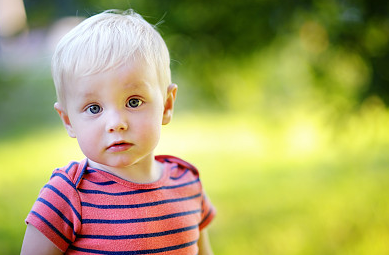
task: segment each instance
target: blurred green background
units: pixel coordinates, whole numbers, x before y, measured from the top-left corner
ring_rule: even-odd
[[[199,167],[206,191],[218,210],[218,216],[209,228],[215,254],[317,255],[338,254],[389,255],[389,171],[388,167],[389,129],[389,2],[385,0],[300,0],[296,1],[264,0],[126,0],[68,0],[0,0],[0,254],[19,254],[25,229],[24,220],[43,185],[48,179],[53,169],[83,158],[75,140],[68,138],[53,108],[55,93],[50,74],[50,58],[56,43],[63,34],[83,18],[107,9],[134,9],[158,27],[171,52],[173,81],[180,86],[174,121],[164,128],[158,152],[183,157]]]

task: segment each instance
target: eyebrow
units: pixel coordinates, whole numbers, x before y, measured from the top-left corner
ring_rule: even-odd
[[[142,80],[138,80],[133,82],[128,83],[127,82],[125,86],[126,88],[129,87],[134,87],[136,89],[140,88],[140,89],[145,87],[149,89],[152,89],[152,87],[150,83],[143,79]]]
[[[126,89],[130,89],[139,91],[145,93],[150,93],[155,90],[154,89],[151,83],[150,83],[145,80],[136,80],[138,81],[129,82],[131,83],[126,83],[124,87]]]
[[[129,90],[133,90],[148,94],[153,91],[153,89],[150,83],[145,81],[146,80],[142,80],[138,81],[127,83],[124,86],[122,91],[124,93]],[[95,90],[85,90],[78,93],[75,95],[78,96],[82,97],[86,99],[93,98],[97,95]]]

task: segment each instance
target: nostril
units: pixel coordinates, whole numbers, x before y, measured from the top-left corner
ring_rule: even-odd
[[[128,125],[124,122],[120,122],[122,123],[117,123],[108,127],[108,132],[122,131],[126,131],[128,129]]]
[[[127,119],[124,113],[119,111],[120,110],[113,110],[111,111],[106,111],[106,132],[112,133],[113,132],[118,132],[118,131],[122,132],[127,130],[129,125],[128,124]]]

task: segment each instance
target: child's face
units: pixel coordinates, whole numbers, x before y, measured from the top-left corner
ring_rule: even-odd
[[[56,108],[60,115],[70,136],[76,137],[81,149],[88,159],[97,167],[104,169],[110,168],[123,169],[132,165],[152,161],[154,157],[153,152],[160,138],[161,125],[166,124],[170,121],[176,89],[176,85],[170,85],[167,91],[159,86],[155,71],[142,61],[134,61],[133,63],[102,73],[92,75],[78,79],[67,88],[66,95],[66,111],[57,103]]]

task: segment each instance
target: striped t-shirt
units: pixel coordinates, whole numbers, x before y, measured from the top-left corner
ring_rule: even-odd
[[[80,162],[71,162],[68,166],[54,171],[49,181],[42,189],[37,200],[27,218],[26,222],[33,225],[55,244],[59,249],[67,254],[198,254],[197,242],[200,230],[210,223],[215,214],[215,210],[205,195],[196,168],[183,160],[170,156],[156,156],[156,159],[164,164],[163,176],[157,182],[146,184],[140,184],[129,182],[107,172],[89,167],[86,159]]]

